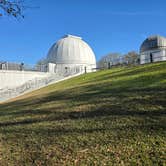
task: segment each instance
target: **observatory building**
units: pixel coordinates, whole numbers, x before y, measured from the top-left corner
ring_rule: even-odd
[[[140,48],[140,63],[142,64],[156,62],[161,61],[165,61],[166,59],[166,38],[161,36],[157,36],[159,35],[155,36],[151,36],[146,39],[142,44]]]
[[[76,75],[84,73],[92,72],[96,70],[96,59],[94,54],[90,46],[79,37],[70,35],[66,35],[52,46],[49,51],[46,59],[40,61],[36,66],[31,68],[23,64],[24,63],[19,64],[4,62],[0,62],[0,101],[4,101],[15,97],[20,95],[23,93],[32,91],[53,83],[76,76]]]
[[[49,72],[58,73],[63,73],[61,74],[73,72],[78,73],[93,72],[96,68],[96,59],[94,53],[88,44],[81,39],[83,38],[79,37],[70,35],[66,35],[54,44],[50,49],[48,53],[47,58],[48,68]]]

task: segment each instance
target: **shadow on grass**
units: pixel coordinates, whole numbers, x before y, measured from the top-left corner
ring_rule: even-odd
[[[58,90],[54,92],[49,93],[43,97],[27,98],[26,99],[0,105],[0,119],[6,118],[7,119],[0,122],[0,127],[16,126],[34,124],[34,123],[49,122],[65,120],[74,120],[87,119],[107,117],[111,117],[116,116],[121,117],[128,116],[145,118],[150,117],[161,117],[165,116],[166,100],[166,87],[153,86],[153,84],[157,84],[166,78],[166,74],[161,73],[154,77],[141,76],[137,78],[133,78],[126,80],[122,80],[116,84],[114,81],[113,85],[109,81],[104,83],[96,82],[92,82],[90,85],[84,84],[76,88],[72,88],[65,90]],[[50,108],[44,108],[42,107],[47,104],[50,104]],[[143,72],[143,69],[136,69],[137,73],[139,72]],[[53,103],[58,101],[59,105],[58,106]],[[122,75],[121,71],[118,75]],[[162,123],[161,126],[165,126]],[[134,74],[132,73],[126,73],[129,74]],[[18,119],[21,118],[22,120]]]
[[[18,125],[26,125],[35,123],[46,122],[58,121],[65,120],[75,120],[86,119],[102,117],[114,116],[118,117],[119,116],[123,116],[144,117],[151,117],[153,116],[158,117],[166,115],[164,110],[156,111],[140,111],[142,112],[136,111],[129,111],[123,110],[118,108],[117,110],[114,109],[112,110],[108,108],[99,108],[97,109],[92,111],[80,112],[62,112],[64,113],[55,112],[54,114],[47,112],[47,116],[44,112],[41,112],[44,110],[40,110],[37,115],[41,115],[41,113],[46,115],[46,117],[40,117],[36,118],[26,119],[20,121],[10,122],[0,122],[0,127]],[[35,115],[33,112],[32,115]]]
[[[0,117],[7,116],[12,116],[13,120],[1,122],[0,125],[1,127],[18,125],[26,125],[36,123],[45,122],[49,122],[65,120],[73,120],[88,119],[105,117],[120,116],[122,117],[127,116],[146,118],[147,117],[162,117],[166,115],[165,112],[166,104],[165,100],[166,96],[165,92],[166,90],[165,88],[133,89],[126,89],[124,90],[120,89],[116,89],[108,91],[108,88],[99,89],[97,91],[96,87],[84,87],[84,94],[76,93],[71,88],[70,90],[57,93],[52,93],[47,97],[42,98],[38,100],[31,99],[24,101],[18,101],[14,103],[10,103],[9,105],[1,105],[0,112]],[[53,106],[50,108],[39,108],[43,103],[47,104],[51,101],[59,101],[59,103],[66,101],[69,103],[70,107],[60,106]],[[32,103],[33,108],[24,110],[22,108],[29,105]],[[90,106],[86,111],[84,108],[88,103]],[[77,111],[77,107],[84,107],[79,111]],[[16,120],[20,117],[24,117],[24,120]],[[142,110],[138,107],[143,107],[144,109]],[[99,97],[104,96],[100,100]],[[149,97],[144,99],[145,96]],[[71,111],[74,109],[76,111]]]

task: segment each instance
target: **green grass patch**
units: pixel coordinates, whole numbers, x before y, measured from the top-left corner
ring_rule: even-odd
[[[101,71],[94,73],[86,74],[55,84],[33,92],[6,103],[0,105],[0,165],[4,166],[11,165],[49,165],[47,166],[56,165],[165,165],[166,163],[166,107],[166,62],[132,67],[124,67]]]

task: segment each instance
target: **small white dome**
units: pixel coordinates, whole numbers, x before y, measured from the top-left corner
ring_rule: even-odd
[[[70,35],[66,35],[51,47],[47,56],[48,63],[49,62],[57,64],[67,64],[86,65],[90,65],[94,67],[96,67],[96,59],[94,54],[92,50],[87,43],[82,40],[82,38],[75,36]]]
[[[156,35],[152,36],[151,36],[146,39],[142,44],[140,48],[140,51],[141,53],[147,51],[155,49],[166,49],[166,38],[162,36]]]

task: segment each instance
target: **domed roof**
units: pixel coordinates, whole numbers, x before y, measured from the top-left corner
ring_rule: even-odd
[[[47,56],[47,60],[50,62],[58,64],[87,64],[92,65],[96,64],[96,61],[95,56],[92,50],[87,43],[82,40],[82,38],[75,36],[70,35],[66,35],[51,47]]]
[[[166,38],[158,35],[154,36],[151,36],[146,39],[142,44],[140,50],[140,52],[148,51],[154,49],[162,48],[166,48]]]

